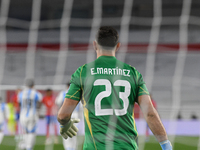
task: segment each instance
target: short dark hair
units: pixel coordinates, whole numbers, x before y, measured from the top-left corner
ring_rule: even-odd
[[[50,88],[46,89],[46,92],[52,92],[52,90],[53,89]]]
[[[113,27],[107,26],[104,26],[100,27],[96,35],[96,40],[100,46],[105,47],[115,47],[117,45],[119,37],[118,33]]]

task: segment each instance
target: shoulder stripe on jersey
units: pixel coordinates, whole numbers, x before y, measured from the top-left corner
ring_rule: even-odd
[[[81,86],[82,88],[82,81],[81,76],[83,68],[85,65],[86,64],[84,64],[81,69],[80,76],[80,80]]]
[[[140,88],[144,91],[143,92],[139,92],[139,93],[143,93],[144,92],[149,95],[150,94],[141,87],[138,88]]]
[[[139,83],[138,80],[139,80],[138,77],[138,72],[136,70],[136,72],[137,84]]]
[[[82,89],[80,89],[78,90],[71,96],[70,97],[70,98],[75,97],[74,95]],[[78,99],[80,99],[79,97]]]
[[[77,97],[72,95],[66,94],[66,96],[70,96],[71,99],[72,97],[75,98],[80,99],[80,97]]]

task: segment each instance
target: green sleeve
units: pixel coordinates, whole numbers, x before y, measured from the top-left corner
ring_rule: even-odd
[[[82,93],[81,82],[81,77],[82,67],[79,67],[71,77],[69,90],[68,91],[66,94],[65,98],[69,98],[71,99],[80,101]]]
[[[141,74],[138,72],[138,95],[137,93],[138,96],[145,95],[149,95],[149,93],[145,83]]]
[[[71,83],[68,91],[66,94],[65,98],[69,98],[75,100],[80,101],[82,93],[82,91],[80,87],[73,83]]]

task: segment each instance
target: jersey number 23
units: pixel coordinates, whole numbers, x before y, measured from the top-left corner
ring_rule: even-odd
[[[131,86],[129,82],[125,80],[116,80],[113,85],[116,86],[121,86],[125,88],[124,92],[119,92],[119,98],[121,98],[123,102],[123,109],[115,109],[109,108],[111,109],[102,109],[101,106],[101,102],[103,98],[108,97],[110,96],[112,91],[111,86],[111,82],[109,80],[105,79],[98,79],[94,82],[94,86],[105,85],[105,91],[100,92],[96,97],[95,100],[95,114],[96,116],[109,115],[113,115],[114,111],[116,115],[119,116],[125,115],[127,113],[127,109],[129,105],[129,100],[128,98],[130,94]]]

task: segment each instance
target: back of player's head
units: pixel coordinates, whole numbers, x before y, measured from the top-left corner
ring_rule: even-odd
[[[26,87],[32,88],[34,85],[34,80],[32,79],[26,79],[25,82],[25,86],[28,86]]]
[[[53,91],[51,90],[53,89],[50,88],[46,89],[46,94],[47,96],[51,96]]]
[[[46,92],[52,92],[52,90],[53,89],[50,88],[46,89]]]
[[[117,31],[112,27],[108,26],[102,26],[104,27],[100,27],[96,35],[96,39],[97,43],[105,49],[109,49],[115,47],[118,43],[119,36]]]

